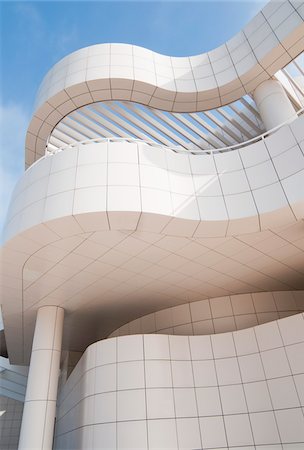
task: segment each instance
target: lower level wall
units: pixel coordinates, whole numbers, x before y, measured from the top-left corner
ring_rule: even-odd
[[[304,318],[302,313],[244,330],[207,336],[132,335],[108,339],[90,345],[60,392],[55,444],[55,450],[76,449],[189,449],[304,450]]]
[[[288,316],[304,311],[304,290],[292,291],[264,292],[241,294],[207,299],[183,304],[158,311],[138,318],[125,324],[113,332],[109,337],[113,337],[134,334],[141,334],[154,333],[180,335],[201,335],[228,332],[247,328]]]
[[[0,395],[0,450],[16,450],[18,446],[19,437],[21,424],[23,408],[23,403],[19,401],[6,397]]]

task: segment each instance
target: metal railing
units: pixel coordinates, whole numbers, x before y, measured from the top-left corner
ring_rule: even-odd
[[[81,145],[87,145],[92,143],[115,142],[143,143],[155,147],[171,150],[177,153],[198,155],[205,154],[211,154],[228,152],[240,149],[249,145],[263,140],[277,131],[286,125],[288,125],[304,113],[304,107],[298,111],[289,119],[283,123],[265,132],[264,133],[249,140],[229,146],[220,148],[196,150],[185,150],[180,146],[169,146],[150,140],[144,140],[136,138],[125,137],[108,137],[106,138],[102,137],[78,141],[66,145],[53,150],[48,150],[49,138],[46,145],[46,155],[51,155],[56,154],[67,149],[74,148]]]

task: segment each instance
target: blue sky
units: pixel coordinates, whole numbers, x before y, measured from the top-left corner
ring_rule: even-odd
[[[1,83],[0,116],[0,229],[3,223],[11,190],[24,169],[24,141],[26,129],[31,115],[36,92],[43,77],[52,65],[67,54],[79,48],[98,43],[121,42],[139,45],[167,55],[181,56],[198,54],[216,47],[234,35],[263,7],[266,1],[194,1],[164,1],[160,2],[146,1],[131,2],[127,1],[84,1],[51,1],[17,2],[0,0]]]

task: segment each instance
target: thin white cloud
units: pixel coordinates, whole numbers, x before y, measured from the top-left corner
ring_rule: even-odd
[[[42,18],[37,9],[33,4],[34,3],[24,2],[19,2],[15,4],[15,11],[20,15],[22,15],[27,22],[31,22],[31,24],[37,26],[41,26],[43,21],[42,22]]]
[[[0,105],[0,131],[1,129],[0,141],[1,156],[0,163],[0,230],[2,231],[5,220],[6,213],[12,191],[18,179],[22,174],[24,170],[24,161],[25,135],[29,120],[29,114],[21,104],[11,103],[7,105]]]
[[[70,24],[64,20],[59,22],[61,31],[57,34],[53,34],[49,39],[49,45],[52,56],[55,60],[61,59],[63,54],[68,53],[79,41],[80,34],[78,29],[75,24]],[[81,48],[81,41],[79,45]]]

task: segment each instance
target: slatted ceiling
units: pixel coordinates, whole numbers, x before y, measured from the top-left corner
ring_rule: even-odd
[[[229,127],[218,119],[215,113],[216,112],[204,112],[204,117],[206,117],[216,125],[218,130],[219,130],[225,133],[228,137],[228,140],[230,137],[231,142],[232,143],[228,145],[234,145],[232,144],[237,143],[241,142],[241,140],[239,136],[235,133],[234,132],[231,127]],[[195,112],[193,115],[195,118],[199,117]]]
[[[130,102],[124,102],[110,101],[112,102],[97,103],[84,107],[72,113],[61,121],[53,131],[52,136],[63,142],[57,142],[50,138],[49,142],[60,147],[85,140],[106,137],[124,137],[135,138],[155,142],[169,146],[180,146],[186,150],[193,151],[198,151],[205,149],[220,148],[238,143],[247,138],[251,138],[256,133],[245,123],[238,123],[243,121],[238,112],[234,112],[240,119],[235,118],[226,111],[222,114],[220,110],[211,112],[181,114],[164,112]],[[241,133],[237,135],[233,128]],[[220,120],[217,116],[225,118]],[[263,131],[259,129],[259,134]]]
[[[294,66],[296,67],[301,75],[304,76],[304,71],[300,64],[299,65],[297,61],[298,57],[297,59],[293,61]]]
[[[141,118],[149,121],[149,124],[154,126],[157,130],[157,128],[166,136],[170,139],[172,139],[172,141],[165,138],[157,132],[154,128],[148,127],[151,131],[150,132],[151,136],[155,137],[162,143],[166,145],[172,145],[173,142],[175,145],[179,144],[183,147],[187,149],[186,144],[186,140],[179,137],[179,135],[169,130],[169,129],[140,109],[136,109],[134,105],[130,103],[129,107],[131,111]],[[136,119],[136,123],[142,124],[143,127],[143,122]],[[115,109],[119,108],[115,104]],[[130,114],[126,113],[129,118]]]
[[[90,135],[89,130],[85,127],[82,128],[74,119],[73,121],[72,114],[71,116],[66,118],[67,119],[59,123],[57,129],[61,132],[66,134],[68,138],[76,140],[82,140],[92,138]]]
[[[261,132],[260,128],[255,129],[256,125],[253,118],[251,113],[247,110],[248,114],[244,112],[244,110],[239,108],[234,105],[230,106],[229,104],[228,108],[234,113],[234,118],[245,131],[249,134],[250,138],[251,138],[261,133]],[[249,118],[249,113],[251,117],[252,118]]]
[[[249,96],[247,100],[244,96],[243,98],[240,99],[240,101],[245,108],[247,108],[254,117],[255,115],[256,123],[259,124],[261,123],[261,118],[257,110],[249,101]]]
[[[179,131],[182,131],[176,128],[168,126],[167,118],[167,114],[171,115],[165,112],[153,110],[153,109],[148,107],[144,109],[142,107],[138,110],[131,104],[126,105],[126,102],[124,105],[128,107],[131,111],[137,115],[143,120],[147,121],[155,130],[159,131],[166,136],[176,144],[174,145],[180,145],[187,150],[190,145],[191,148],[191,143],[187,144],[187,139],[184,134]]]
[[[296,110],[300,109],[301,105],[301,103],[299,99],[298,100],[296,92],[295,95],[292,95],[291,92],[286,92],[288,97],[292,104],[295,109]]]
[[[86,108],[81,111],[82,115],[81,120],[89,127],[98,134],[104,135],[107,137],[114,137],[112,136],[121,137],[123,136],[128,137],[132,137],[132,134],[128,133],[127,129],[118,126],[111,120],[107,119],[106,115],[101,116],[94,108]]]
[[[223,130],[216,130],[215,133],[218,139],[222,142],[221,147],[225,147],[236,144],[235,143],[235,141],[228,138],[227,137],[225,134],[224,128]],[[223,139],[225,140],[223,143]],[[225,143],[226,142],[228,143]]]
[[[190,113],[189,116],[207,130],[211,133],[225,145],[231,145],[235,142],[225,137],[225,136],[222,129],[216,129],[212,127],[203,120],[199,114],[195,113]],[[212,121],[214,119],[210,119],[211,113],[209,117],[207,114],[209,113],[204,113],[204,116],[208,118]],[[216,118],[217,124],[218,126],[219,120],[218,122]]]
[[[112,111],[111,104],[109,103],[102,104],[101,108],[99,103],[94,103],[96,104],[91,105],[91,112],[98,115],[100,121],[100,117],[109,130],[111,130],[111,123],[118,135],[124,134],[129,137],[137,138],[141,136],[141,132],[134,126],[127,121],[120,117]],[[146,136],[143,133],[142,136]]]
[[[94,105],[94,107],[97,110],[102,114],[109,119],[114,123],[118,125],[123,129],[127,130],[127,133],[132,136],[139,139],[143,139],[143,140],[147,139],[147,134],[143,133],[140,129],[117,115],[118,114],[113,114],[113,112],[104,107],[103,108],[98,104]],[[112,102],[111,105],[112,107]]]
[[[213,132],[219,139],[224,140],[226,146],[227,145],[232,145],[236,142],[235,137],[231,134],[228,133],[229,129],[225,123],[217,118],[217,116],[212,112],[205,112],[197,115],[200,119],[201,117],[205,121],[210,125]],[[196,115],[195,118],[197,118],[198,117]]]
[[[111,109],[117,113],[121,118],[126,120],[128,124],[132,123],[134,127],[137,137],[146,136],[145,140],[146,139],[154,141],[166,145],[176,145],[176,140],[171,141],[154,127],[148,125],[138,117],[138,113],[136,116],[132,111],[127,110],[127,108],[118,105],[111,101]]]
[[[161,111],[154,110],[153,113],[155,115],[162,119],[171,128],[179,133],[189,140],[188,141],[194,145],[195,146],[191,148],[195,148],[198,150],[203,149],[210,148],[210,142],[209,142],[203,138],[198,138],[194,136],[193,130],[190,131],[184,127],[180,126],[176,121],[164,114],[163,115]],[[186,143],[184,140],[184,144],[185,148],[189,148]]]
[[[76,111],[73,115],[72,117],[78,124],[79,129],[87,129],[91,136],[91,139],[95,139],[97,137],[104,137],[108,138],[113,137],[113,132],[107,130],[105,126],[103,126],[96,124],[91,120],[87,119],[84,114],[80,114]]]
[[[111,107],[123,120],[127,120],[131,124],[133,123],[138,130],[145,135],[155,140],[159,143],[163,144],[167,142],[176,145],[177,140],[178,136],[170,135],[169,133],[165,133],[162,131],[168,131],[164,128],[162,128],[161,123],[158,123],[152,120],[148,120],[141,111],[141,105],[136,105],[136,108],[132,108],[132,103],[129,104],[125,102],[119,103],[112,102]]]
[[[247,116],[249,120],[251,120],[255,127],[257,127],[256,130],[253,126],[252,128],[256,131],[265,130],[262,121],[261,117],[258,111],[255,103],[253,98],[249,95],[246,95],[243,97],[235,104],[237,108]]]
[[[54,139],[55,139],[60,143],[61,141],[62,145],[67,145],[71,144],[76,141],[66,133],[66,128],[61,131],[61,128],[63,127],[56,127],[50,137],[50,141]]]
[[[243,142],[245,138],[242,134],[240,130],[234,126],[232,122],[228,120],[224,117],[225,113],[226,113],[228,118],[232,120],[231,111],[226,110],[226,107],[222,108],[223,112],[222,112],[218,109],[214,110],[211,112],[206,112],[203,114],[213,114],[211,115],[219,121],[218,129],[222,129],[221,124],[223,124],[229,129],[230,133],[230,135],[235,143],[239,143]],[[234,138],[232,137],[235,136]]]
[[[303,92],[301,88],[297,82],[293,77],[291,77],[287,70],[283,69],[282,71],[292,86],[294,88],[297,99],[297,107],[301,106],[301,102],[300,99],[304,100],[303,99]],[[296,100],[295,99],[294,97],[290,95],[291,93],[285,87],[285,92],[286,90],[287,94],[292,101]]]
[[[180,122],[190,129],[192,129],[198,136],[206,141],[213,148],[218,146],[229,145],[226,140],[222,137],[218,137],[216,134],[216,130],[212,128],[209,124],[202,120],[199,122],[192,119],[190,115],[186,116],[180,114],[172,113],[172,116],[176,118]],[[209,134],[207,134],[202,130],[206,130]],[[197,126],[198,123],[201,126]]]
[[[229,123],[241,133],[242,139],[249,139],[252,137],[244,127],[239,123],[240,121],[236,120],[234,116],[232,116],[223,108],[218,108],[218,113],[222,115]]]
[[[191,113],[173,113],[157,110],[147,106],[126,101],[110,101],[91,104],[78,109],[62,120],[54,129],[49,139],[48,150],[52,152],[71,144],[91,139],[112,138],[138,139],[171,147],[178,151],[187,151],[195,153],[205,150],[220,149],[238,144],[262,134],[265,130],[264,126],[251,94],[246,94],[243,98],[229,105],[210,111]],[[304,106],[304,53],[274,76],[284,83],[287,94],[297,110]]]
[[[195,118],[193,113],[184,114],[176,113],[169,114],[176,122],[180,126],[191,132],[194,136],[204,140],[206,148],[214,148],[225,145],[221,139],[218,139],[215,128],[208,123],[210,121],[201,113],[197,113],[197,121]],[[203,142],[199,144],[201,148],[202,146]]]
[[[63,123],[59,125],[61,126],[56,127],[56,128],[52,134],[52,135],[61,141],[63,141],[65,145],[67,145],[71,144],[76,141],[84,140],[85,138],[83,137],[79,137],[82,135],[77,135],[78,137],[77,139],[71,136],[70,135],[70,131],[71,131],[69,127]]]
[[[275,76],[283,85],[288,96],[291,100],[297,110],[298,109],[304,106],[304,89],[303,91],[304,83],[304,54],[302,53],[293,61],[284,68],[276,73]]]
[[[88,135],[90,139],[95,139],[97,134],[98,137],[108,137],[113,136],[113,133],[108,132],[103,128],[105,127],[95,126],[91,121],[87,121],[85,117],[81,114],[80,114],[76,111],[76,112],[71,114],[70,119],[71,117],[72,121],[70,124],[72,126],[76,129],[82,134],[84,135]]]
[[[57,137],[52,136],[49,140],[48,145],[47,147],[49,152],[55,151],[56,153],[57,149],[63,148],[69,145],[73,145],[74,144],[65,143],[59,139],[55,138]]]
[[[252,119],[236,106],[236,105],[233,104],[229,106],[238,116],[242,118],[245,123],[247,123],[247,125],[257,133],[258,133],[261,131],[260,129],[255,123]]]

